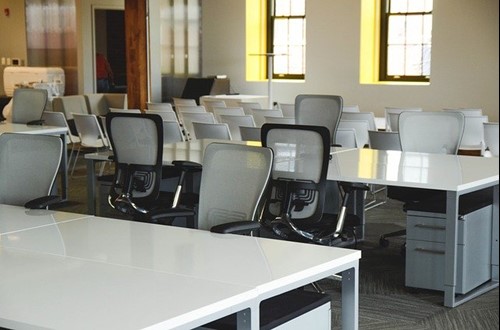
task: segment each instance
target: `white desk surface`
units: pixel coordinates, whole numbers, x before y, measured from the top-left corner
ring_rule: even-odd
[[[62,127],[41,125],[36,125],[16,124],[8,122],[0,122],[0,134],[9,132],[10,133],[38,134],[46,134],[50,135],[55,134],[64,134],[68,131],[66,127]]]
[[[200,97],[200,103],[203,103],[204,100],[224,100],[227,106],[231,107],[235,107],[239,106],[237,102],[259,102],[263,108],[268,108],[268,96],[264,95],[258,95],[236,94],[225,94],[223,95],[206,95]]]
[[[361,251],[234,235],[213,234],[204,231],[140,223],[114,219],[74,215],[73,220],[69,214],[50,214],[57,220],[48,225],[46,217],[22,212],[21,208],[0,205],[0,225],[20,219],[29,225],[24,230],[6,231],[0,239],[0,326],[18,326],[25,324],[54,328],[116,328],[171,327],[192,328],[249,307],[257,308],[259,301],[336,273],[357,267]],[[347,315],[355,315],[356,319],[345,322],[357,329],[357,273],[355,273],[356,283],[349,284],[347,300],[355,305]],[[42,224],[33,225],[39,219]]]
[[[485,184],[499,183],[499,163],[498,158],[494,158],[421,153],[367,149],[349,149],[337,153],[333,153],[328,172],[328,179],[337,180],[419,188],[434,189],[458,192]]]

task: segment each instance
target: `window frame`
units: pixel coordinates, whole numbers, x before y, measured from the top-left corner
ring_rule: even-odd
[[[266,43],[267,53],[274,53],[274,22],[276,18],[283,19],[302,19],[304,23],[304,33],[305,35],[306,14],[304,11],[304,15],[300,15],[278,16],[274,15],[275,11],[275,0],[267,0],[267,41]],[[302,74],[280,73],[279,74],[275,73],[275,66],[273,66],[273,74],[272,72],[273,79],[290,80],[305,80],[305,58],[305,51],[306,43],[303,44],[304,51],[303,62],[304,71]],[[268,69],[267,66],[268,64],[266,62],[266,73]],[[290,44],[287,45],[290,46]]]
[[[430,75],[389,75],[387,72],[388,67],[387,63],[388,57],[388,48],[389,20],[391,16],[418,16],[431,15],[432,20],[433,11],[425,12],[409,12],[391,13],[389,12],[390,0],[381,0],[380,13],[380,37],[379,60],[379,81],[390,81],[413,82],[430,82]],[[432,55],[432,40],[430,44],[431,53]],[[431,58],[429,62],[432,62]]]

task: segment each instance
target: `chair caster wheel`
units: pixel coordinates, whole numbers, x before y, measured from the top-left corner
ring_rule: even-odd
[[[379,240],[379,245],[382,247],[387,247],[389,246],[389,242],[386,238],[382,237]]]

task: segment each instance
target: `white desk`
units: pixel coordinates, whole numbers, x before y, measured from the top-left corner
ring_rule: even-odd
[[[0,122],[0,134],[5,133],[41,134],[44,135],[59,135],[63,142],[63,151],[62,155],[60,173],[61,171],[61,193],[63,200],[67,200],[68,183],[67,166],[66,136],[67,132],[67,128],[65,127],[38,125],[14,124],[9,122]]]
[[[218,101],[223,100],[228,107],[239,107],[238,102],[259,102],[264,109],[268,108],[268,96],[260,95],[253,95],[238,94],[234,95],[208,95],[200,97],[200,105],[206,100],[211,100]]]
[[[446,219],[445,268],[445,282],[444,305],[450,307],[455,307],[477,296],[498,286],[498,242],[499,228],[498,224],[499,214],[499,158],[492,158],[392,151],[386,151],[367,149],[352,149],[333,154],[328,173],[328,179],[393,186],[399,186],[442,190],[447,192]],[[491,264],[491,281],[464,295],[457,295],[455,291],[457,270],[457,225],[459,196],[464,194],[492,186],[494,187],[493,200]]]
[[[56,221],[52,224],[33,225],[22,230],[4,232],[0,238],[0,326],[18,328],[22,326],[73,329],[119,328],[124,329],[152,328],[173,329],[191,329],[238,311],[239,320],[247,322],[245,329],[258,329],[259,303],[263,300],[336,273],[342,273],[342,324],[344,329],[358,329],[358,264],[361,251],[243,236],[214,234],[204,231],[103,218],[74,216],[70,221]],[[0,227],[12,219],[27,218],[25,222],[32,223],[44,216],[25,214],[23,208],[0,205]],[[59,216],[56,211],[55,218],[67,219],[72,217],[66,214]]]

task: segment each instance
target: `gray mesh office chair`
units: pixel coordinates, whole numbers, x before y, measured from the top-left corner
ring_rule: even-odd
[[[328,214],[324,212],[328,164],[330,157],[330,131],[324,126],[273,124],[264,124],[262,128],[262,145],[272,149],[275,155],[271,181],[271,190],[264,209],[263,217],[265,226],[271,228],[273,232],[281,238],[315,243],[329,246],[350,243],[356,244],[356,237],[355,228],[362,222],[357,216],[347,213],[347,203],[352,192],[357,189],[368,190],[368,186],[362,184],[338,182],[344,193],[339,214]]]
[[[5,133],[0,135],[0,204],[7,204],[11,205],[24,206],[28,208],[38,209],[45,208],[60,201],[61,197],[50,195],[51,193],[62,158],[63,144],[60,138],[55,136],[33,135],[27,134]]]
[[[457,154],[461,141],[464,129],[465,121],[464,116],[461,112],[441,111],[435,112],[413,111],[404,111],[399,115],[398,124],[399,137],[402,151],[409,152],[439,153],[446,154]],[[431,199],[444,200],[446,195],[445,191],[426,189],[418,189],[403,187],[399,187],[389,186],[387,192],[387,197],[404,202],[406,204],[410,203],[414,204]],[[406,235],[406,229],[380,235],[379,244],[382,246],[388,246],[389,242],[386,238]],[[403,243],[401,253],[405,255],[405,246]]]
[[[12,123],[29,124],[42,124],[41,120],[42,114],[46,106],[48,98],[47,90],[43,89],[18,88],[14,90],[12,105]]]
[[[181,161],[173,162],[174,167],[179,173],[179,183],[174,193],[166,192],[160,192],[160,185],[163,174],[163,122],[160,116],[156,115],[140,114],[111,113],[106,116],[106,126],[114,154],[113,159],[115,163],[115,173],[112,186],[108,198],[110,206],[123,213],[132,215],[134,220],[149,222],[154,222],[153,218],[155,213],[167,208],[176,208],[181,205],[180,198],[186,194],[181,194],[185,176],[201,169],[201,165],[196,163]],[[187,225],[192,227],[194,223],[194,217],[189,217]],[[187,201],[190,207],[196,202],[194,197]]]
[[[205,150],[203,160],[203,169],[201,177],[199,203],[197,215],[197,228],[219,233],[251,233],[260,229],[260,224],[258,220],[258,212],[270,176],[273,159],[273,153],[269,148],[257,147],[236,144],[216,143],[210,143]],[[155,216],[155,222],[162,224],[171,224],[172,214],[179,216],[178,210],[166,211]],[[184,216],[195,216],[195,209],[190,210],[186,209]]]
[[[333,145],[335,140],[335,136],[342,112],[343,104],[343,100],[341,96],[333,95],[312,95],[305,94],[301,95],[297,95],[295,101],[295,112],[296,124],[303,125],[308,125],[323,126],[327,127],[330,133],[330,144]]]

